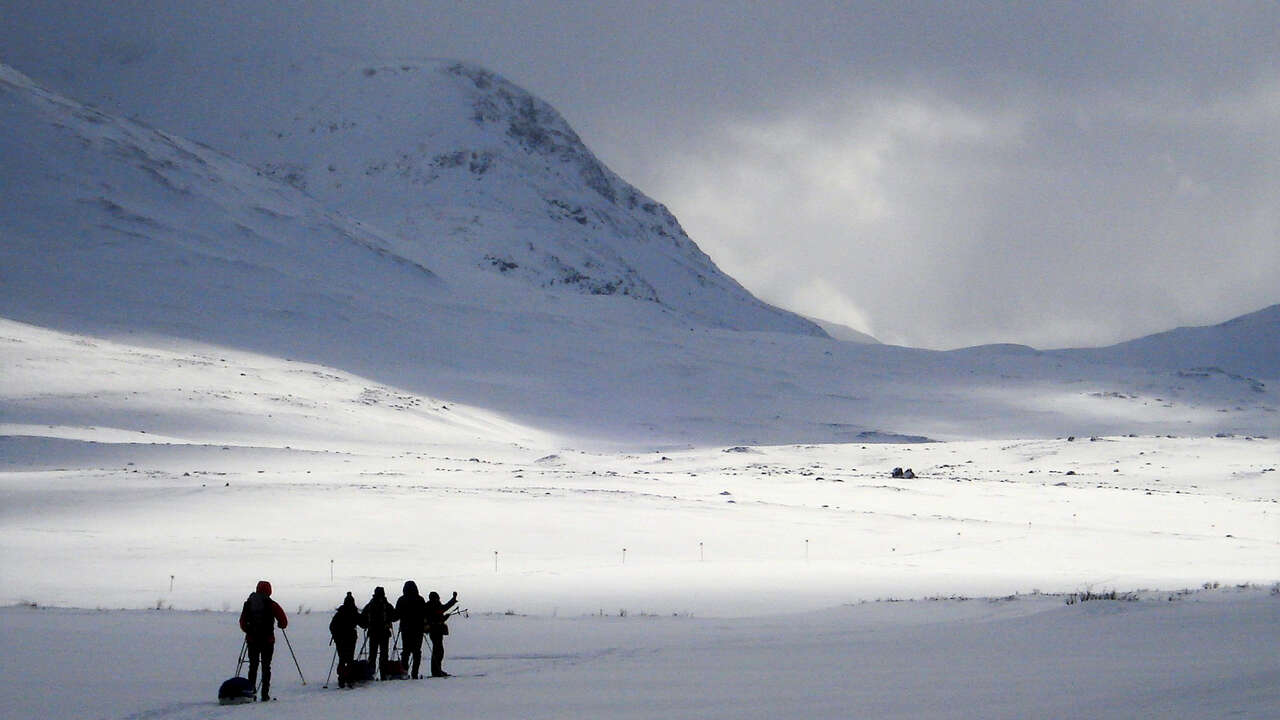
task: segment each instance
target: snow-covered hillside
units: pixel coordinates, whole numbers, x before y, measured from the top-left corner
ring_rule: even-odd
[[[824,330],[831,338],[846,342],[880,344],[879,340],[870,335],[841,324],[810,317],[808,318]]]
[[[1195,368],[1197,372],[1250,376],[1256,378],[1280,378],[1280,303],[1214,326],[1180,328],[1104,348],[1063,351],[1062,355],[1087,358],[1097,362],[1173,370],[1187,370]]]
[[[219,72],[203,71],[188,92],[238,92],[240,97],[222,97],[227,106],[254,105],[253,113],[214,113],[220,125],[188,103],[158,110],[146,95],[154,85],[136,87],[127,96],[110,82],[79,98],[211,146],[316,199],[327,209],[357,218],[398,239],[398,254],[448,275],[478,268],[530,286],[590,294],[623,296],[673,309],[697,324],[737,329],[822,334],[814,323],[759,302],[700,251],[668,210],[606,169],[551,106],[488,70],[454,61],[428,60],[356,65],[330,56],[290,68],[288,93],[258,93],[241,82],[219,86]],[[161,55],[141,63],[168,72]]]
[[[252,345],[255,335],[279,336],[286,326],[319,323],[344,312],[344,305],[392,302],[398,297],[438,293],[442,288],[432,271],[393,252],[395,242],[344,216],[328,211],[312,199],[206,147],[89,108],[44,90],[13,69],[0,65],[0,117],[8,131],[2,142],[5,192],[0,198],[0,217],[4,234],[0,255],[5,275],[0,290],[4,317],[110,335],[135,332],[192,339],[219,327],[235,328],[223,337]]]
[[[252,163],[305,190],[330,206],[381,225],[404,240],[407,254],[427,264],[477,266],[544,288],[566,287],[591,294],[628,296],[672,308],[713,327],[821,334],[817,328],[797,317],[763,305],[725,275],[696,247],[667,209],[630,186],[602,165],[552,107],[488,70],[452,61],[407,62],[358,67],[308,79],[325,84],[319,100],[241,139],[236,150]]]

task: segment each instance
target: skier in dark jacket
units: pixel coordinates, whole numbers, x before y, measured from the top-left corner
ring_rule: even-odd
[[[357,636],[357,627],[362,627],[366,624],[362,615],[356,605],[351,592],[347,592],[342,605],[337,610],[330,623],[329,627],[336,649],[338,660],[338,687],[344,687],[344,680],[347,676],[350,664],[354,659]]]
[[[402,661],[405,671],[410,672],[413,679],[418,679],[421,660],[421,648],[425,626],[427,604],[420,594],[414,580],[408,580],[403,587],[403,594],[397,601],[395,610],[400,620],[401,639],[403,644]]]
[[[259,664],[262,669],[261,700],[266,701],[270,699],[271,664],[275,642],[274,629],[277,624],[282,630],[288,626],[288,620],[281,606],[270,598],[272,587],[268,581],[262,580],[257,583],[255,591],[248,597],[243,606],[239,621],[240,628],[245,632],[249,663],[248,682],[255,686]]]
[[[438,593],[431,591],[426,606],[426,614],[427,630],[432,644],[431,663],[431,677],[446,677],[450,675],[441,668],[444,657],[444,636],[448,634],[447,617],[447,612],[457,604],[457,591],[453,592],[451,600],[442,604]]]
[[[375,672],[381,679],[385,679],[386,675],[389,645],[393,624],[398,618],[395,608],[388,601],[383,587],[379,586],[374,589],[372,598],[362,610],[364,625],[368,630],[369,658]]]

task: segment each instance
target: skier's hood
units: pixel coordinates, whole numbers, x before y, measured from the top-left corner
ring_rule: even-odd
[[[407,580],[403,587],[403,592],[405,595],[418,596],[419,592],[414,580]]]
[[[267,580],[259,580],[256,587],[256,592],[269,597],[272,592],[272,586]]]

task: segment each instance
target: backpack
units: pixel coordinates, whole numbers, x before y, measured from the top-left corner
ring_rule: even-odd
[[[245,602],[244,611],[248,628],[247,632],[251,637],[259,638],[273,635],[275,619],[269,598],[256,592],[251,594]]]
[[[389,633],[392,620],[390,611],[394,609],[386,599],[378,597],[373,599],[366,608],[365,613],[367,620],[368,630],[376,635],[380,635]]]

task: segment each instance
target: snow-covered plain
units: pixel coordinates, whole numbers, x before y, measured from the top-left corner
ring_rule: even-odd
[[[760,302],[714,266],[664,209],[603,167],[550,106],[481,68],[445,61],[356,62],[334,55],[208,62],[182,84],[163,82],[195,57],[224,54],[191,38],[192,48],[145,42],[124,61],[110,48],[30,58],[40,81],[0,65],[0,241],[0,605],[3,717],[347,717],[431,712],[453,717],[1275,717],[1280,703],[1280,596],[1271,590],[1280,578],[1280,305],[1213,328],[1185,329],[1104,349],[1049,351],[1007,345],[940,352],[831,340],[808,321]],[[350,692],[322,689],[328,611],[351,589],[362,602],[376,584],[396,593],[410,577],[426,588],[460,593],[472,616],[454,621],[449,680],[386,684]],[[260,577],[295,618],[289,634],[311,684],[298,685],[284,649],[276,654],[276,706],[220,709],[212,701],[240,646],[233,613]],[[1072,592],[1141,591],[1132,599],[1065,604]],[[86,93],[94,108],[49,90],[43,82]],[[278,70],[289,78],[284,92],[258,94]]]
[[[1208,581],[1266,583],[1277,577],[1276,467],[1280,464],[1280,440],[1261,437],[1116,436],[909,443],[737,446],[632,445],[621,450],[520,425],[493,412],[421,396],[332,368],[213,348],[193,352],[145,348],[6,323],[0,348],[7,369],[0,390],[7,409],[3,435],[5,562],[0,576],[7,600],[68,605],[218,607],[237,602],[246,574],[267,576],[311,607],[331,604],[329,575],[367,584],[416,575],[464,584],[479,607],[539,612],[610,609],[731,614],[771,609],[780,595],[805,608],[877,596],[1068,591],[1100,586],[1179,588]],[[913,468],[915,479],[890,478],[893,467]]]
[[[1280,597],[1269,589],[1280,574],[1275,472],[1280,442],[1262,437],[1119,436],[908,443],[618,448],[528,428],[488,411],[419,396],[335,369],[225,349],[168,350],[4,324],[6,422],[0,430],[0,529],[3,672],[21,679],[0,692],[7,717],[343,717],[421,712],[467,718],[550,717],[1272,717],[1280,697]],[[349,589],[363,601],[376,584],[396,594],[405,578],[444,592],[457,589],[472,615],[454,621],[448,665],[458,678],[325,690],[327,613]],[[288,634],[309,683],[303,687],[283,646],[274,664],[279,704],[221,709],[212,695],[232,670],[239,643],[234,611],[258,577],[270,578],[293,621]],[[1137,599],[1065,604],[1069,593],[1140,590]],[[914,479],[890,477],[893,467],[912,467]]]
[[[787,614],[785,606],[767,616],[734,620],[681,617],[561,617],[477,614],[453,620],[445,667],[458,676],[442,680],[392,681],[350,690],[322,689],[333,652],[326,644],[327,612],[293,616],[288,634],[308,684],[304,687],[280,638],[272,686],[279,703],[220,708],[212,698],[218,679],[232,674],[239,645],[234,614],[219,612],[0,609],[0,642],[8,649],[0,663],[7,677],[24,679],[0,688],[6,717],[255,718],[447,717],[452,718],[1030,718],[1272,718],[1280,698],[1280,659],[1275,652],[1278,599],[1264,591],[1231,589],[1181,596],[1167,594],[1135,602],[1095,601],[1068,606],[1059,598],[1026,596],[996,600],[958,600],[857,604],[813,613]]]

